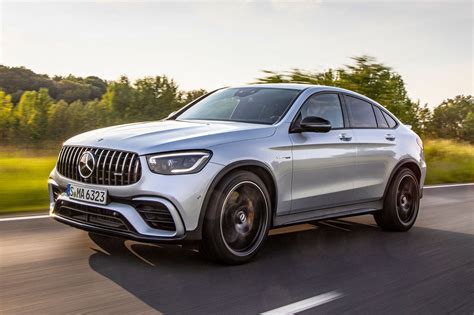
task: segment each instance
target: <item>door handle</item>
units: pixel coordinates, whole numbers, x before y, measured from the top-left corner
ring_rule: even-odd
[[[390,141],[394,141],[396,139],[395,135],[390,134],[386,134],[385,139],[389,140]]]
[[[339,135],[339,139],[343,141],[350,141],[352,140],[352,136],[350,136],[344,133],[343,133]]]

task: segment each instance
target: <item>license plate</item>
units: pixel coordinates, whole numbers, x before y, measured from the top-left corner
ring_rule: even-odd
[[[90,188],[73,184],[68,184],[67,189],[67,194],[69,198],[93,203],[103,204],[107,204],[107,191],[93,188]]]

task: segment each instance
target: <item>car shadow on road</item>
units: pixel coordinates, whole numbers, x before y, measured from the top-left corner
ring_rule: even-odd
[[[435,296],[449,280],[438,279],[440,274],[446,273],[447,267],[460,266],[459,274],[450,275],[464,277],[466,282],[456,282],[457,290],[470,290],[469,278],[461,275],[462,267],[473,261],[471,254],[474,250],[474,235],[450,232],[416,227],[406,233],[391,233],[383,232],[375,226],[340,220],[334,220],[317,223],[316,228],[296,233],[289,233],[270,236],[261,252],[253,262],[238,266],[225,266],[209,262],[196,251],[174,246],[160,246],[110,239],[91,234],[91,238],[98,247],[90,257],[89,262],[92,269],[111,280],[157,311],[167,314],[191,313],[214,314],[222,313],[255,314],[329,291],[342,291],[346,297],[339,302],[329,303],[325,311],[332,312],[383,312],[393,297],[397,299],[398,311],[412,307],[412,299],[417,296],[420,281],[426,285],[423,290],[433,290],[430,294]],[[377,304],[371,305],[374,296],[379,299]],[[400,294],[400,288],[408,288],[408,292]],[[443,311],[442,306],[436,306],[436,312]],[[380,304],[380,299],[388,299],[385,304]],[[472,264],[470,276],[472,281]]]

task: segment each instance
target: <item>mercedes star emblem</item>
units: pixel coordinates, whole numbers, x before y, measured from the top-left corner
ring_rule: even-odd
[[[80,174],[82,178],[86,179],[90,177],[93,173],[95,165],[95,156],[89,151],[82,153],[79,163],[78,167],[79,173]]]

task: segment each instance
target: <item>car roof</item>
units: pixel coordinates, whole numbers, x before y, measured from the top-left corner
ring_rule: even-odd
[[[287,89],[298,90],[302,91],[307,89],[311,89],[315,92],[322,91],[331,91],[345,93],[353,95],[379,105],[382,106],[382,105],[366,96],[353,91],[333,86],[320,85],[310,84],[288,83],[280,83],[260,84],[252,84],[240,86],[235,86],[230,88],[244,88],[259,87],[272,88]]]
[[[330,86],[310,84],[290,83],[267,83],[261,84],[257,83],[255,84],[251,84],[239,86],[233,86],[230,88],[249,88],[254,87],[275,88],[284,89],[303,90],[311,88],[324,90],[328,90],[344,92],[355,93],[355,92],[341,88]]]

